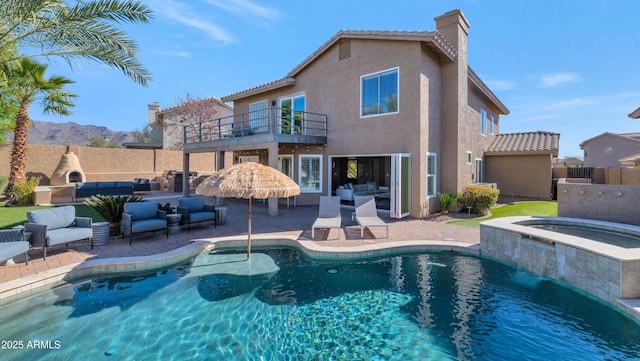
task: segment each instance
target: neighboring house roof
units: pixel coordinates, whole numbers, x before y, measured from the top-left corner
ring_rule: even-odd
[[[635,154],[630,156],[622,158],[618,160],[623,166],[630,166],[634,167],[639,164],[640,164],[640,154]]]
[[[635,119],[639,119],[640,117],[640,108],[637,109],[631,113],[630,112],[629,117]]]
[[[286,75],[284,78],[235,93],[222,97],[222,101],[232,101],[287,86],[293,85],[296,81],[294,77],[326,51],[335,44],[347,39],[393,40],[394,41],[418,41],[422,42],[430,48],[445,62],[454,62],[457,58],[457,52],[444,38],[438,31],[373,31],[341,30],[321,46]],[[473,70],[469,66],[468,71],[468,76],[472,83],[500,110],[502,114],[508,114],[509,110],[505,106],[486,85]]]
[[[640,133],[619,133],[621,134],[615,133],[606,132],[591,138],[584,141],[579,145],[580,149],[584,149],[584,146],[588,143],[599,138],[607,136],[616,137],[622,139],[635,141],[640,142]]]
[[[488,156],[494,155],[517,154],[552,154],[557,157],[559,146],[559,142],[560,134],[542,131],[528,132],[504,134],[498,134],[484,153]]]
[[[215,97],[210,97],[212,98],[209,98],[198,100],[200,102],[210,101],[214,103],[219,106],[224,107],[231,111],[233,111],[233,107],[231,105],[227,104],[219,99]],[[161,115],[172,112],[173,111],[183,106],[184,105],[177,105],[169,108],[163,109],[157,112],[157,115]]]

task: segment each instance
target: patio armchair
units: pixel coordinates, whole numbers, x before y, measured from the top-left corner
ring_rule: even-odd
[[[195,196],[191,197],[180,198],[178,201],[177,213],[181,215],[181,224],[187,224],[188,233],[190,231],[190,224],[195,223],[199,223],[213,220],[214,228],[217,228],[217,220],[215,206],[204,204],[204,196]]]
[[[147,194],[151,194],[151,187],[150,180],[146,178],[135,178],[133,184],[133,192],[143,192]]]
[[[47,248],[55,245],[64,244],[80,241],[89,240],[93,249],[92,219],[88,217],[75,217],[75,207],[71,206],[63,206],[51,208],[29,211],[27,213],[27,221],[24,225],[26,232],[32,232],[31,239],[33,246],[43,246],[44,258],[46,261]]]
[[[145,232],[154,232],[158,230],[165,230],[167,237],[169,236],[167,222],[166,211],[158,209],[158,203],[153,201],[147,202],[126,202],[123,207],[123,213],[121,223],[121,230],[123,234],[123,238],[129,236],[131,246],[133,234]]]
[[[5,230],[0,230],[0,262],[4,262],[14,257],[24,253],[25,257],[25,263],[28,264],[29,257],[28,256],[28,251],[31,245],[25,239],[24,229],[7,229]]]
[[[376,205],[374,196],[354,196],[355,214],[355,219],[359,226],[361,231],[361,237],[364,238],[363,232],[365,227],[382,227],[386,228],[386,238],[388,238],[388,225],[382,219],[378,217]]]
[[[340,239],[341,217],[340,203],[341,199],[340,196],[320,196],[319,213],[317,218],[312,226],[312,239],[315,239],[315,229],[318,228],[325,229],[338,228],[338,239]]]

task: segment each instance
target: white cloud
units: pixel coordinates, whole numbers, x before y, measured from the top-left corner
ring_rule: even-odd
[[[192,53],[188,51],[157,51],[156,54],[161,55],[176,57],[178,57],[187,58],[192,56]]]
[[[272,23],[276,22],[281,18],[282,14],[276,9],[260,5],[255,2],[248,0],[206,0],[206,2],[230,13],[249,22],[259,22],[264,27],[269,28]]]
[[[225,28],[205,18],[200,14],[196,13],[189,5],[173,0],[157,0],[155,1],[150,1],[153,5],[153,10],[157,13],[166,18],[196,29],[203,31],[206,36],[214,40],[227,44],[235,42],[236,38]]]
[[[551,74],[543,76],[538,85],[540,88],[553,87],[561,84],[573,82],[578,82],[581,80],[579,75],[577,73],[569,72],[565,72],[563,73],[559,73]]]

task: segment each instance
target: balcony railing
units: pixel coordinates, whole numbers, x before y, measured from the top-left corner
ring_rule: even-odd
[[[327,137],[326,119],[326,115],[282,108],[271,107],[264,109],[201,122],[184,126],[184,140],[185,144],[220,140],[264,134],[287,136]]]

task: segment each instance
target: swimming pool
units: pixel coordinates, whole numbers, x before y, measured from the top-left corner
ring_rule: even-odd
[[[203,253],[191,263],[152,273],[96,278],[61,287],[0,308],[0,333],[3,343],[2,360],[43,360],[185,360],[457,360],[555,359],[560,355],[567,360],[626,360],[640,357],[640,325],[612,308],[543,277],[537,277],[493,261],[451,253],[412,254],[349,262],[318,262],[306,259],[293,249],[258,250],[251,257],[266,260],[263,272],[224,274],[216,257],[227,255]],[[242,260],[231,258],[222,265],[242,268]]]

